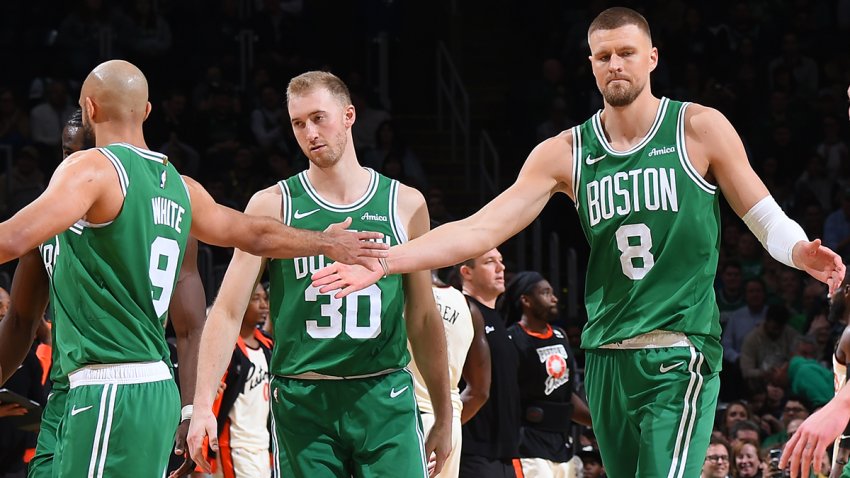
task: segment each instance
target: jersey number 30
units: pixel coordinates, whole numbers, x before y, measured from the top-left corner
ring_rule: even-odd
[[[652,240],[650,230],[645,224],[640,223],[621,226],[615,233],[617,245],[621,253],[620,258],[623,273],[632,280],[639,280],[645,277],[648,272],[654,265],[654,257],[650,251],[652,244]]]
[[[319,294],[318,289],[309,285],[305,291],[305,301],[316,302],[320,295],[329,298],[329,303],[321,305],[321,315],[326,318],[327,325],[320,325],[318,320],[306,320],[307,333],[312,337],[318,339],[331,339],[340,335],[343,330],[343,321],[345,331],[348,336],[355,339],[371,339],[377,337],[381,331],[381,290],[374,284],[364,289],[353,293],[340,300],[334,297],[335,291],[325,294]],[[368,317],[368,324],[362,326],[358,325],[358,308],[362,298],[369,303]],[[343,303],[345,310],[342,314]]]

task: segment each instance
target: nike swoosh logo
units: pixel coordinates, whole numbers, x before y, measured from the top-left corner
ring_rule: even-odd
[[[604,159],[607,155],[608,154],[604,154],[596,158],[591,158],[589,154],[586,159],[586,163],[587,165],[591,165],[596,163]]]
[[[395,398],[404,392],[410,387],[406,386],[396,391],[393,386],[390,393],[390,398]]]
[[[71,414],[72,416],[77,415],[77,414],[88,410],[92,408],[94,406],[89,406],[81,408],[78,409],[74,407],[72,409]]]
[[[296,210],[294,214],[294,219],[299,219],[307,217],[319,211],[321,209],[314,209],[314,210],[302,213],[300,211]]]
[[[660,373],[664,374],[665,373],[678,367],[684,363],[680,361],[675,363],[668,366],[666,366],[663,364],[661,364],[660,369]]]

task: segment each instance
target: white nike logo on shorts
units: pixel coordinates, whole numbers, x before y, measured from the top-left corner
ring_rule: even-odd
[[[92,408],[94,406],[89,406],[77,409],[74,405],[74,407],[72,407],[71,415],[73,416],[79,413],[83,412]]]
[[[660,373],[665,373],[676,368],[684,363],[680,361],[673,364],[669,366],[665,366],[664,364],[661,364],[660,369]]]
[[[314,209],[314,210],[302,213],[300,211],[296,210],[294,213],[294,218],[296,219],[300,219],[311,215],[319,211],[321,209]]]
[[[396,391],[394,387],[391,390],[390,394],[390,398],[395,398],[404,392],[410,387],[406,386],[400,389],[401,390]]]

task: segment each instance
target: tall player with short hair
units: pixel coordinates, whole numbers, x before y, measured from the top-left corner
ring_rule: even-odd
[[[0,261],[9,261],[39,247],[50,282],[54,323],[53,380],[68,388],[64,413],[59,424],[53,476],[115,476],[131,470],[137,476],[163,476],[180,414],[180,401],[169,364],[163,326],[190,232],[200,240],[224,246],[235,245],[256,253],[283,257],[320,251],[353,261],[364,255],[383,253],[359,240],[379,238],[380,234],[354,234],[335,228],[328,233],[296,230],[266,218],[249,217],[216,204],[199,184],[178,174],[166,157],[147,149],[141,126],[150,111],[146,78],[131,63],[115,60],[98,65],[86,78],[80,94],[84,128],[92,130],[98,147],[71,155],[58,167],[45,193],[0,226]],[[23,320],[4,328],[0,356],[5,378],[21,360],[20,344],[10,343],[9,330],[27,332],[31,322]],[[139,443],[149,447],[140,454]]]
[[[270,367],[276,471],[280,476],[313,477],[427,476],[426,457],[435,452],[438,473],[450,449],[451,417],[444,332],[431,290],[429,271],[384,278],[342,301],[311,286],[311,273],[329,262],[323,254],[309,254],[290,260],[269,260],[271,318],[274,328],[275,346]],[[382,232],[387,242],[395,246],[423,234],[430,228],[427,207],[420,192],[358,165],[351,130],[356,114],[346,85],[331,73],[313,71],[292,78],[287,89],[287,104],[294,133],[310,163],[308,169],[256,194],[245,211],[273,218],[291,226],[321,230],[347,216],[353,216],[353,229]],[[222,375],[252,289],[263,267],[263,258],[235,252],[203,334],[193,418],[189,436],[191,454],[199,461],[205,436],[216,447],[216,424],[211,408],[218,378]],[[405,369],[410,359],[407,349],[407,336],[434,405],[435,423],[427,437],[423,437],[410,373]]]
[[[314,276],[322,291],[342,288],[337,297],[366,286],[384,274],[434,268],[480,254],[522,230],[537,216],[554,193],[564,193],[575,201],[583,229],[591,247],[585,293],[588,321],[582,336],[583,347],[587,348],[587,393],[605,469],[613,476],[696,476],[701,468],[713,422],[719,384],[718,372],[721,364],[720,327],[712,286],[719,253],[718,189],[774,258],[789,266],[802,269],[834,290],[844,277],[845,268],[839,256],[816,240],[810,242],[800,226],[784,214],[749,164],[742,142],[728,120],[718,110],[653,96],[649,76],[659,62],[646,20],[634,10],[615,6],[600,13],[588,27],[591,68],[605,107],[584,123],[543,142],[532,151],[514,184],[470,218],[441,226],[419,239],[392,249],[385,263],[374,260],[369,269],[335,264]]]

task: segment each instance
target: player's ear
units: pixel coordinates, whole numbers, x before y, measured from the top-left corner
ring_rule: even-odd
[[[354,105],[349,105],[345,107],[343,112],[344,116],[344,123],[346,128],[351,128],[355,122],[356,118],[356,113]]]
[[[649,70],[650,72],[654,71],[657,66],[658,62],[658,51],[656,47],[652,47],[650,51],[650,66]]]
[[[85,96],[84,103],[83,114],[87,116],[89,120],[89,122],[93,124],[95,120],[97,113],[96,109],[97,109],[96,105],[89,96]]]
[[[527,295],[521,295],[520,298],[520,303],[522,307],[530,307],[531,303]]]
[[[152,106],[150,102],[147,102],[146,105],[145,111],[144,120],[147,120],[152,109]]]

